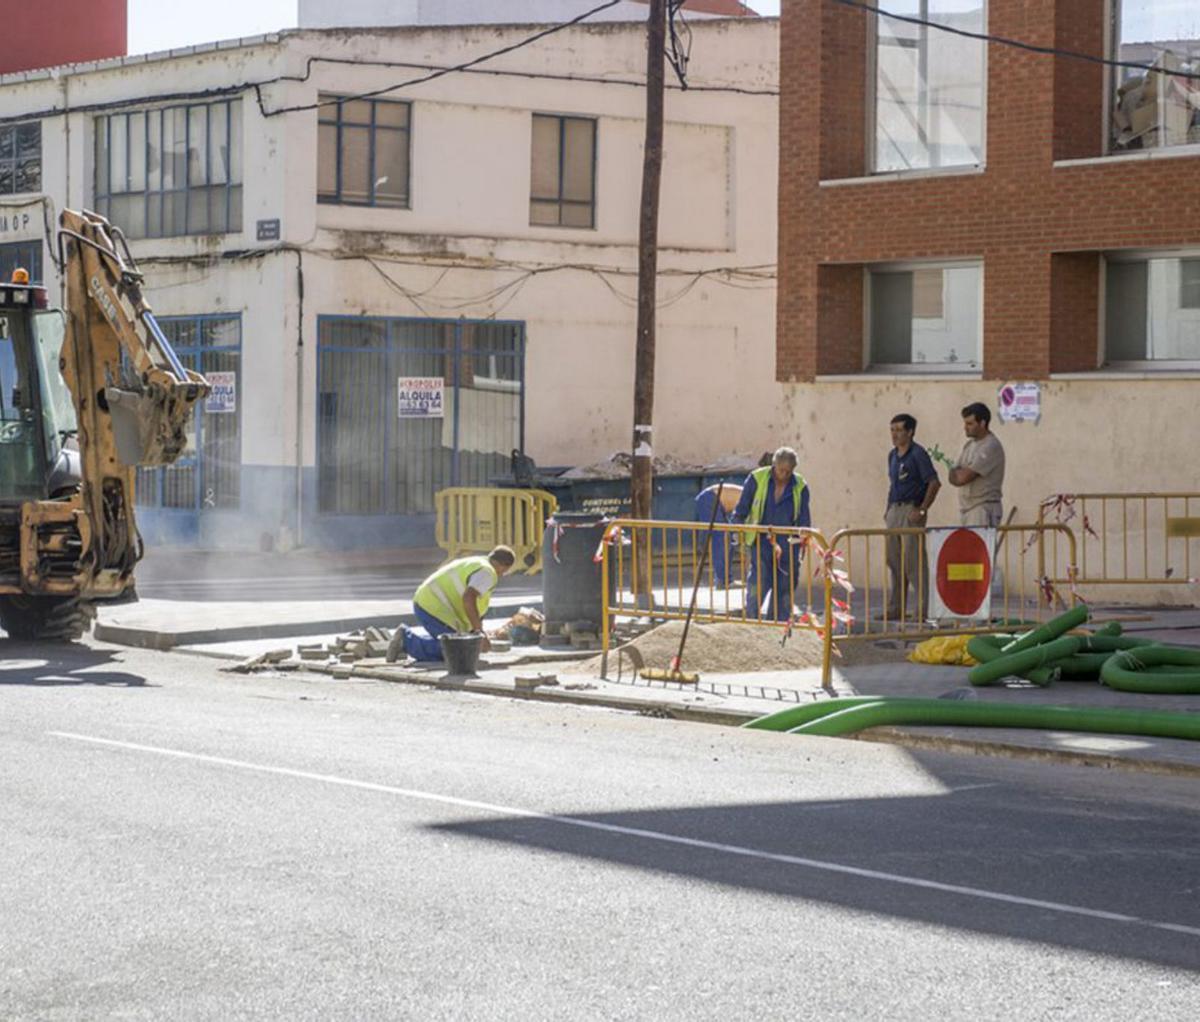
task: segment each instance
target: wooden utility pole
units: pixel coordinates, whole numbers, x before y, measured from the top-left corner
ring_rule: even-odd
[[[658,226],[663,150],[666,22],[667,0],[649,0],[647,52],[646,123],[640,214],[638,291],[634,393],[633,459],[631,481],[632,516],[637,519],[649,519],[651,515],[653,484],[653,427]]]

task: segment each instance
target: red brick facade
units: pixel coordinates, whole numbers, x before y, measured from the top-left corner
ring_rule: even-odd
[[[127,0],[36,0],[36,2],[5,4],[2,17],[3,43],[0,47],[0,74],[123,56],[127,53]]]
[[[836,183],[868,174],[869,14],[822,0],[783,0],[781,33],[780,228],[777,376],[780,381],[810,380],[818,374],[855,372],[864,365],[863,266],[897,260],[979,258],[984,266],[983,366],[987,378],[1040,378],[1054,372],[1089,370],[1098,365],[1101,252],[1119,249],[1157,249],[1200,244],[1200,156],[1130,159],[1055,166],[1055,162],[1103,155],[1106,72],[1100,65],[992,44],[987,51],[986,169],[975,173]],[[1107,0],[988,0],[988,30],[995,35],[1102,56]]]

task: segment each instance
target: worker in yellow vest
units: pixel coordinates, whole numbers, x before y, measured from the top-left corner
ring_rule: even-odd
[[[387,662],[396,662],[403,653],[417,660],[435,662],[443,659],[439,638],[442,634],[477,632],[483,636],[481,649],[486,652],[490,647],[481,622],[499,579],[511,569],[516,560],[514,551],[506,546],[497,546],[488,555],[459,558],[439,568],[420,585],[414,596],[414,612],[423,629],[415,629],[400,625],[393,634],[387,652]]]
[[[809,490],[803,478],[796,472],[797,454],[791,447],[781,447],[773,454],[770,467],[759,467],[746,478],[739,502],[730,520],[749,526],[811,527]],[[743,536],[743,546],[749,553],[750,567],[746,585],[746,611],[750,616],[761,617],[763,604],[770,596],[769,616],[780,621],[787,621],[792,613],[793,591],[799,572],[800,544],[789,542],[790,537],[748,531]]]

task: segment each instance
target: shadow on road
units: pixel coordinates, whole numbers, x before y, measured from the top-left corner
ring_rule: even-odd
[[[1200,812],[1168,813],[1128,803],[1102,812],[1064,809],[1063,802],[1027,789],[1012,789],[1014,797],[998,805],[995,791],[964,791],[926,797],[673,808],[571,817],[597,826],[638,830],[706,844],[689,846],[644,834],[619,833],[536,818],[499,818],[436,826],[432,829],[476,839],[518,845],[788,898],[1018,940],[1051,943],[1067,948],[1195,970],[1200,959],[1200,933],[1172,932],[1150,923],[1200,928],[1194,865],[1195,848],[1200,844]],[[1052,904],[1035,905],[901,882],[896,878],[912,878]],[[1136,922],[1072,913],[1054,905],[1135,917]],[[830,866],[876,871],[887,876],[850,875]],[[770,860],[770,854],[805,859],[806,863]],[[739,854],[739,848],[766,855]]]
[[[51,686],[90,685],[135,688],[158,687],[149,685],[143,676],[125,671],[103,670],[105,666],[117,662],[114,652],[93,649],[84,645],[67,642],[38,642],[19,641],[0,637],[0,685]]]

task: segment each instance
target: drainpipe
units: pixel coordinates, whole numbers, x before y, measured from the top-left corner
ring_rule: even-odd
[[[303,524],[303,428],[304,378],[304,290],[303,251],[297,247],[295,251],[297,257],[296,280],[298,303],[298,315],[296,345],[296,412],[295,467],[296,530],[296,546],[302,548],[304,539]]]

